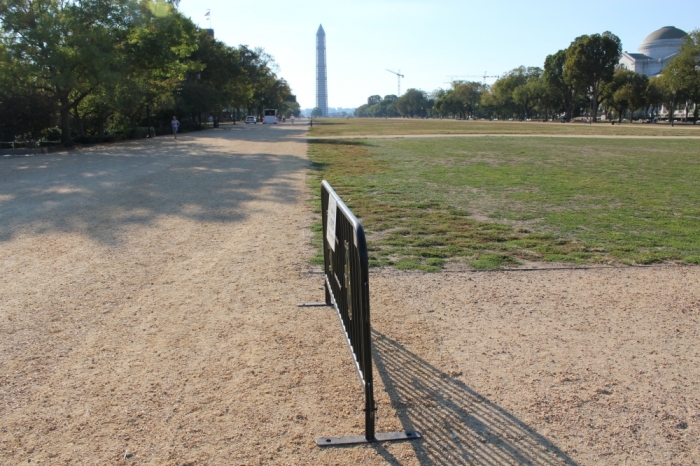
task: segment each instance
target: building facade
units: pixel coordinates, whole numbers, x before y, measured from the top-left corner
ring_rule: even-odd
[[[684,41],[687,33],[673,26],[666,26],[655,31],[648,36],[638,48],[638,53],[623,52],[622,56],[619,63],[620,68],[634,71],[639,74],[644,74],[650,77],[659,75],[663,69],[673,57],[677,55],[680,48]]]

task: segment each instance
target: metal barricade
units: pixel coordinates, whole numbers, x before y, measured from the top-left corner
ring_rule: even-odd
[[[338,196],[325,179],[321,187],[324,254],[325,304],[331,306],[336,310],[358,374],[365,394],[365,435],[334,438],[326,437],[317,439],[316,443],[320,446],[341,445],[394,440],[408,440],[420,438],[421,432],[411,431],[375,434],[375,417],[376,407],[373,392],[372,355],[369,288],[368,255],[364,231],[359,221]]]

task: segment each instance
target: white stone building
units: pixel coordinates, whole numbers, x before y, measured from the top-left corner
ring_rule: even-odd
[[[686,32],[672,26],[666,26],[655,31],[648,36],[638,48],[638,53],[623,52],[622,56],[619,63],[620,68],[634,71],[640,74],[646,74],[649,78],[658,75],[664,68],[671,58],[677,55],[679,50],[685,39]]]

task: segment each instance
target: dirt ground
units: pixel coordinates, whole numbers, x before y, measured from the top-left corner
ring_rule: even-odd
[[[320,450],[314,439],[362,433],[362,393],[335,315],[325,307],[297,308],[296,302],[323,300],[322,279],[308,266],[311,214],[307,204],[305,127],[255,125],[215,130],[193,135],[95,147],[61,154],[0,160],[0,464],[170,464],[696,464],[700,462],[700,268],[675,266],[422,274],[373,269],[371,279],[379,433],[415,428],[425,435],[422,441]]]

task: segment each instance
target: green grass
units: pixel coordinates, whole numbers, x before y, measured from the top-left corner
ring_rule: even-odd
[[[486,121],[471,121],[444,119],[375,119],[355,118],[346,120],[336,119],[322,119],[310,130],[309,135],[315,137],[382,135],[447,134],[516,134],[539,135],[545,134],[558,135],[585,135],[662,136],[700,136],[700,125],[677,124],[674,128],[666,124],[656,124],[630,123],[622,124],[598,123],[590,125],[582,123],[534,122]]]
[[[656,140],[525,137],[521,138],[472,137],[468,138],[341,140],[310,140],[309,155],[313,163],[311,181],[316,211],[320,209],[318,195],[320,180],[326,178],[364,225],[368,238],[370,265],[430,271],[439,270],[448,261],[460,261],[480,270],[516,266],[524,261],[643,264],[671,261],[700,264],[700,157],[696,140]],[[320,255],[321,222],[314,225]]]

